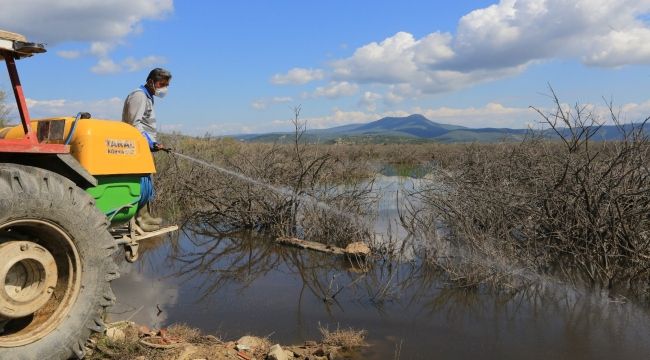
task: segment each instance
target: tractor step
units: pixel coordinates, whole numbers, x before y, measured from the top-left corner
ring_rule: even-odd
[[[139,227],[133,218],[128,223],[120,227],[111,228],[110,231],[114,238],[120,245],[124,245],[125,249],[125,257],[128,262],[135,262],[139,256],[138,247],[139,249],[139,242],[145,240],[160,236],[180,229],[177,225],[166,226],[154,231],[145,231]]]

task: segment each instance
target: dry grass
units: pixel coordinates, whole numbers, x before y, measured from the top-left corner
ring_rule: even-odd
[[[167,328],[168,337],[176,339],[180,342],[195,343],[202,343],[205,339],[198,328],[192,328],[184,324],[173,324]]]
[[[357,348],[366,345],[365,338],[367,334],[367,330],[357,330],[352,328],[344,329],[337,328],[335,331],[331,331],[326,327],[318,326],[322,336],[322,343],[329,346],[340,347],[347,350]]]
[[[144,356],[145,359],[152,359],[169,360],[177,358],[180,353],[181,349],[169,349],[163,350],[155,349],[144,346],[139,343],[139,339],[136,333],[136,337],[128,337],[124,340],[113,341],[105,337],[99,339],[91,355],[86,358],[93,360],[113,360],[122,359],[126,360],[135,359]]]
[[[140,357],[147,359],[176,359],[184,351],[185,347],[190,344],[197,347],[212,351],[216,351],[217,347],[212,345],[223,344],[219,339],[211,335],[205,336],[201,334],[200,330],[188,326],[183,324],[174,324],[165,329],[165,337],[173,341],[179,347],[167,349],[157,349],[142,344],[138,328],[132,324],[127,323],[122,326],[117,324],[117,328],[124,333],[124,339],[118,340],[113,340],[106,336],[95,335],[96,344],[88,359],[134,359]],[[221,346],[221,354],[225,350]]]

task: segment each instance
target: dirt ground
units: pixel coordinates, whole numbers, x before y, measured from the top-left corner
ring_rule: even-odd
[[[182,325],[173,325],[167,328],[155,330],[129,322],[119,322],[108,325],[105,333],[92,336],[87,346],[87,359],[162,360],[219,360],[223,359],[242,360],[264,359],[281,360],[327,360],[352,358],[360,347],[365,346],[365,330],[339,329],[332,331],[321,328],[322,339],[318,341],[308,341],[300,345],[285,346],[271,343],[270,339],[253,336],[244,336],[235,341],[224,341],[213,335],[202,335],[199,330]]]

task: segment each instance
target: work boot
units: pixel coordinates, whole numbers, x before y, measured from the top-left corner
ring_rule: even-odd
[[[149,205],[148,204],[142,208],[141,209],[137,215],[141,218],[142,222],[146,223],[150,225],[161,225],[163,221],[164,220],[160,217],[153,217],[150,213],[149,209]]]
[[[137,218],[136,219],[136,224],[142,231],[149,232],[160,230],[160,225],[153,225],[143,222],[141,218],[139,217]]]
[[[149,220],[158,220],[153,218],[152,218],[148,211],[146,206],[139,209],[135,220],[137,225],[144,231],[148,232],[155,231],[160,229],[160,224],[162,220],[157,224]]]

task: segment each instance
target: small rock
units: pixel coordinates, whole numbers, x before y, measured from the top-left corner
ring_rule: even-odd
[[[124,331],[120,329],[116,328],[110,328],[106,330],[106,335],[110,340],[115,341],[124,341],[126,337]]]
[[[267,359],[270,360],[288,360],[288,358],[285,352],[279,344],[274,344],[270,349],[267,355]]]
[[[292,351],[288,350],[285,349],[284,351],[288,359],[291,359],[295,357],[295,355]]]
[[[305,346],[309,347],[313,347],[318,345],[316,341],[308,341],[310,340],[304,342]]]
[[[347,255],[363,257],[370,255],[371,251],[368,245],[363,242],[355,242],[348,244],[344,250],[344,251]]]
[[[135,360],[146,360],[146,357],[144,356],[139,356],[134,359]]]
[[[249,348],[245,350],[255,351],[263,348],[267,345],[266,344],[265,340],[261,338],[253,336],[244,336],[235,342],[239,345],[243,345],[248,347]]]
[[[235,346],[236,350],[241,351],[250,351],[251,349],[251,347],[247,345],[243,344],[238,344]]]

